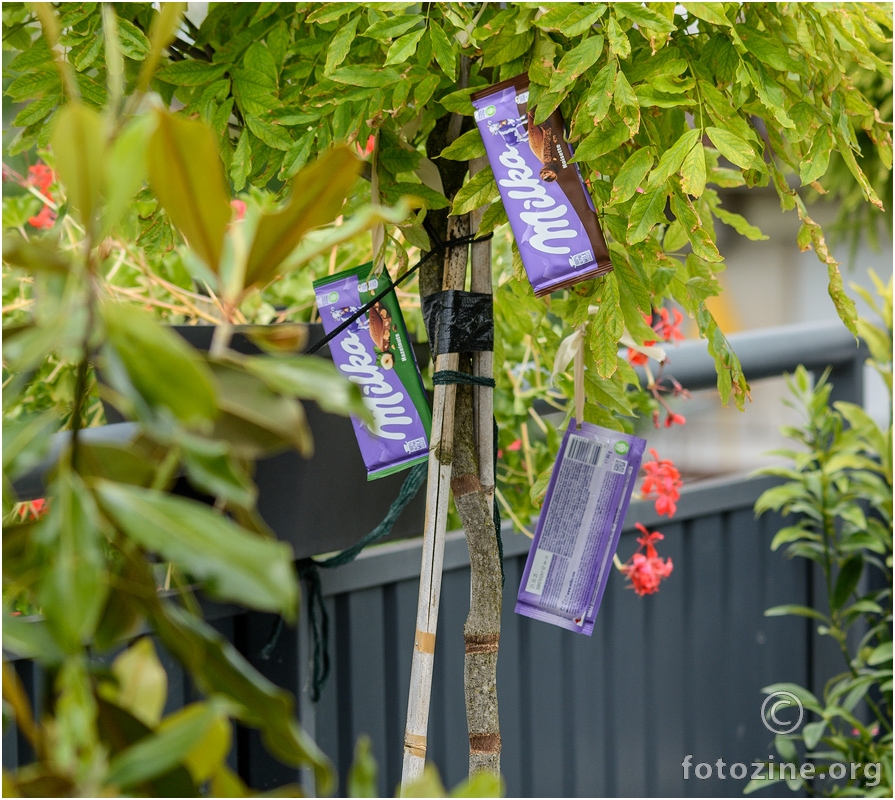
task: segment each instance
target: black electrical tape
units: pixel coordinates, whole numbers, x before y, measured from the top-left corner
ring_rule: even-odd
[[[422,312],[425,320],[430,346],[433,356],[449,353],[467,353],[493,350],[494,334],[492,294],[445,290],[422,298]]]

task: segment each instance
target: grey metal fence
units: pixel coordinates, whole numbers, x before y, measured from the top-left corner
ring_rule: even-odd
[[[807,565],[770,552],[769,544],[780,523],[770,515],[756,521],[751,508],[771,479],[711,481],[684,491],[673,522],[657,518],[648,502],[633,502],[627,518],[663,530],[662,554],[673,557],[675,573],[656,596],[637,597],[617,575],[609,582],[593,637],[579,636],[512,613],[529,541],[504,529],[506,579],[497,687],[503,745],[502,766],[509,796],[740,796],[746,781],[729,778],[730,764],[751,764],[772,754],[773,735],[761,723],[762,686],[782,680],[816,687],[837,656],[804,619],[763,616],[765,608],[785,602],[811,604],[819,589]],[[322,575],[322,587],[329,618],[332,673],[318,704],[309,700],[312,649],[305,616],[297,629],[285,628],[269,649],[277,618],[228,606],[207,605],[207,616],[265,675],[298,695],[301,722],[336,764],[342,793],[358,735],[369,734],[380,769],[379,792],[391,796],[399,780],[421,553],[418,539],[371,548],[350,564]],[[468,608],[468,555],[462,533],[448,534],[430,723],[429,756],[450,787],[464,778],[468,761],[463,689],[463,624]],[[840,326],[806,325],[730,337],[750,377],[764,377],[805,364],[814,369],[832,365],[837,398],[861,402],[863,352]],[[272,760],[252,731],[238,730],[230,762],[253,787],[266,790],[289,782],[308,778]],[[709,384],[714,371],[700,342],[675,352],[676,375],[693,389]],[[171,687],[168,710],[193,700],[194,691],[178,665],[165,656]],[[12,725],[3,736],[3,765],[9,768],[29,761],[28,747]],[[31,662],[12,659],[39,709],[45,689],[39,669]],[[700,780],[692,766],[686,781],[681,763],[690,754],[693,764],[711,764],[713,778]],[[625,556],[635,550],[633,524],[624,529],[619,552]],[[718,778],[719,758],[728,777]]]

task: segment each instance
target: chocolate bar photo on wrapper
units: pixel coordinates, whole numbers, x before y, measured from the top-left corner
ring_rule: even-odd
[[[606,273],[613,269],[608,250],[593,203],[576,164],[570,163],[574,152],[566,140],[562,115],[558,108],[543,122],[537,125],[527,107],[529,82],[526,75],[520,75],[471,94],[476,120],[525,269],[536,295],[540,296]]]
[[[386,476],[428,459],[431,414],[419,371],[397,299],[390,291],[331,341],[330,350],[334,363],[341,373],[361,389],[364,403],[374,417],[372,426],[352,415],[351,420],[370,480]],[[372,275],[372,264],[368,264],[314,281],[318,308],[325,332],[330,333],[367,303],[391,281],[385,269],[379,276]]]

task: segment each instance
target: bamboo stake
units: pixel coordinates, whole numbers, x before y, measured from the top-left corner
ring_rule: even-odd
[[[426,517],[423,546],[417,621],[411,672],[407,719],[405,729],[402,780],[402,796],[406,787],[421,777],[425,763],[429,711],[434,660],[435,639],[442,578],[444,546],[451,474],[456,385],[447,384],[434,386],[433,421],[429,452]],[[448,250],[442,288],[463,290],[465,284],[467,257],[467,247],[455,247]],[[468,215],[448,218],[448,239],[464,236],[468,233]],[[437,355],[434,371],[457,370],[460,357],[455,353]]]

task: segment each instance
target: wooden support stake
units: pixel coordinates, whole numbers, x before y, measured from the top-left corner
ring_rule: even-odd
[[[451,473],[456,385],[448,384],[434,386],[432,435],[430,442],[426,510],[417,621],[411,672],[407,720],[405,729],[402,780],[402,790],[421,777],[425,763],[429,710],[434,660],[435,639],[443,568],[443,559]],[[448,250],[442,289],[464,290],[467,264],[467,247],[453,247]],[[449,217],[447,239],[466,236],[469,229],[469,216]],[[435,371],[458,370],[459,355],[453,353],[436,356]]]

